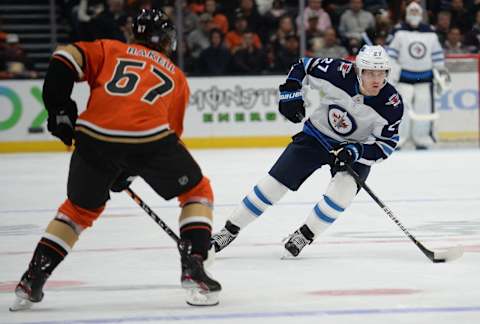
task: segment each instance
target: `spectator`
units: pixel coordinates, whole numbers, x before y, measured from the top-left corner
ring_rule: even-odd
[[[219,29],[213,28],[210,33],[210,46],[206,49],[201,52],[200,57],[197,64],[199,72],[203,75],[226,75],[229,71],[229,66],[231,61],[231,57],[230,52],[226,48],[223,43],[223,34]]]
[[[340,58],[344,58],[349,54],[345,47],[341,46],[338,41],[336,32],[334,28],[328,28],[325,32],[323,38],[323,45],[319,50],[315,51],[313,56],[317,57]]]
[[[210,32],[214,27],[212,16],[208,13],[203,13],[199,18],[200,24],[200,28],[193,31],[187,36],[187,45],[193,58],[194,59],[198,59],[202,51],[207,48],[210,44],[209,37],[210,39]]]
[[[287,34],[285,44],[278,52],[276,58],[276,71],[283,73],[288,73],[292,65],[299,61],[299,41],[297,35],[292,33],[288,35]]]
[[[80,0],[77,13],[78,25],[77,24],[78,31],[77,33],[80,40],[88,41],[92,41],[96,39],[96,32],[91,25],[91,21],[101,14],[105,9],[104,2],[97,0]]]
[[[189,0],[187,1],[188,7],[193,13],[194,13],[198,15],[203,13],[205,10],[205,5],[203,0]]]
[[[469,29],[471,22],[471,17],[468,12],[464,6],[464,4],[463,0],[452,0],[450,9],[451,15],[451,26],[454,26],[459,28],[462,33],[467,32]]]
[[[265,47],[264,53],[265,57],[265,64],[264,69],[263,69],[265,73],[272,73],[270,74],[276,73],[276,52],[273,47],[272,43],[268,43]]]
[[[236,50],[240,48],[243,42],[244,35],[247,31],[248,27],[248,23],[245,17],[242,12],[236,12],[236,18],[234,24],[234,29],[226,34],[225,38],[225,42],[227,47],[233,55]],[[253,45],[258,49],[262,48],[262,44],[257,34],[252,32],[253,38]]]
[[[299,28],[303,22],[303,24],[305,29],[309,28],[308,27],[308,19],[313,15],[318,15],[318,22],[317,29],[323,33],[327,28],[331,27],[331,21],[329,16],[326,11],[322,7],[322,0],[308,0],[308,6],[305,8],[303,17],[297,16],[297,25]]]
[[[245,75],[258,74],[264,69],[264,56],[261,50],[255,46],[255,38],[256,34],[249,31],[244,33],[242,39],[242,43],[239,49],[233,54],[233,58],[234,68],[237,73]]]
[[[462,54],[469,53],[468,49],[465,47],[462,41],[463,36],[459,27],[452,27],[448,33],[447,35],[447,39],[445,42],[444,46],[445,54]]]
[[[386,42],[389,33],[391,29],[391,24],[390,17],[387,11],[380,9],[375,14],[375,28],[368,28],[365,33],[362,34],[362,38],[363,42],[362,45],[377,45],[384,46]]]
[[[385,10],[388,9],[388,5],[386,0],[365,0],[364,3],[364,9],[370,12],[374,12],[379,10],[381,9]]]
[[[352,54],[356,53],[361,43],[362,38],[362,34],[369,28],[375,28],[375,18],[370,12],[363,10],[363,4],[362,0],[351,0],[349,9],[343,13],[340,19],[339,32],[341,36],[345,39]]]
[[[19,42],[19,38],[17,34],[7,34],[6,37],[5,42],[1,47],[2,49],[0,53],[0,78],[34,78],[38,76],[36,72],[32,70],[32,66],[24,51]]]
[[[291,17],[287,15],[281,17],[279,21],[277,30],[275,32],[270,38],[270,43],[272,43],[273,47],[274,50],[277,51],[282,47],[285,45],[286,37],[287,35],[295,32],[293,22]]]
[[[331,21],[332,26],[338,26],[339,24],[341,14],[347,10],[349,6],[349,1],[351,0],[324,0],[323,3],[326,12],[329,14]]]
[[[475,47],[477,51],[480,50],[480,11],[479,9],[476,13],[475,18],[475,22],[472,28],[468,33],[466,36],[465,44],[468,46],[473,47],[471,50],[473,52]]]
[[[435,26],[435,31],[439,39],[441,45],[442,44],[443,45],[446,40],[447,34],[450,29],[451,21],[451,13],[447,11],[440,11],[437,16],[437,22]]]
[[[289,12],[288,11],[285,6],[285,0],[273,0],[271,8],[265,13],[264,18],[264,23],[269,35],[277,29],[280,18],[287,14]]]
[[[187,5],[186,1],[180,0],[182,1],[183,27],[183,31],[185,35],[187,35],[196,29],[200,28],[199,16],[192,11],[191,8]],[[175,5],[172,3],[170,4],[163,5],[162,9],[165,13],[175,25],[176,14]]]
[[[308,24],[308,26],[305,32],[307,52],[311,53],[317,49],[318,49],[322,40],[321,38],[322,34],[318,29],[318,17],[315,13],[313,15],[309,17]]]
[[[78,11],[79,29],[80,27],[79,37],[83,40],[108,39],[114,39],[124,42],[128,39],[124,33],[128,21],[127,19],[127,15],[124,9],[124,0],[106,0],[107,7],[103,1],[95,0],[81,0],[79,4]]]
[[[218,28],[223,34],[224,35],[228,32],[229,28],[229,25],[228,20],[225,15],[218,10],[216,0],[205,0],[205,12],[210,14],[213,18],[213,22],[216,28]]]
[[[240,0],[239,11],[243,14],[247,21],[249,29],[256,32],[258,34],[264,33],[262,29],[262,18],[259,13],[256,4],[254,0]]]

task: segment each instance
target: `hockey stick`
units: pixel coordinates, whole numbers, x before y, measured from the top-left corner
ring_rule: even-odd
[[[152,218],[177,244],[180,254],[184,257],[189,257],[191,249],[191,244],[179,238],[177,234],[152,210],[131,188],[127,188],[124,191]]]
[[[357,184],[367,192],[370,196],[383,210],[389,217],[406,235],[410,239],[432,262],[437,263],[441,263],[451,261],[460,258],[463,254],[463,248],[461,245],[449,248],[445,251],[432,251],[428,249],[413,236],[408,230],[395,216],[389,207],[388,208],[367,185],[351,167],[352,166],[347,165],[346,168],[347,172],[354,178]]]
[[[129,187],[124,190],[162,229],[177,243],[178,250],[181,256],[182,270],[182,287],[187,290],[187,304],[194,306],[213,306],[218,304],[218,294],[221,289],[221,287],[219,283],[209,278],[202,266],[197,262],[191,254],[192,246],[190,241],[181,239],[141,198]],[[183,264],[185,263],[189,269],[190,268],[197,278],[192,277],[184,282],[183,279]],[[214,288],[213,288],[204,282],[200,282],[198,277],[202,275],[208,278],[208,280],[219,286]],[[206,259],[204,263],[206,266],[207,261]],[[212,252],[211,255],[214,255],[212,248]]]
[[[373,192],[367,185],[351,167],[352,166],[347,165],[346,170],[355,180],[357,184],[367,192],[371,197],[382,209],[389,217],[407,236],[433,263],[440,263],[450,261],[460,258],[463,254],[463,247],[459,245],[454,247],[448,248],[447,251],[432,251],[428,249],[413,236],[401,222],[397,219],[393,213]],[[318,134],[312,131],[312,134],[328,152],[332,152],[332,146]]]

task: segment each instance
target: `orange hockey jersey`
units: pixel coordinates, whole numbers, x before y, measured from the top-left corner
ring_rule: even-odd
[[[185,110],[189,99],[189,88],[184,73],[177,67],[163,54],[139,44],[127,44],[113,40],[99,40],[92,42],[78,42],[73,44],[82,55],[81,65],[70,55],[61,50],[54,53],[53,58],[66,59],[75,64],[79,81],[87,81],[91,91],[86,110],[80,114],[75,129],[98,139],[111,142],[140,143],[150,142],[162,137],[166,130],[171,129],[180,137],[183,130],[183,122]]]

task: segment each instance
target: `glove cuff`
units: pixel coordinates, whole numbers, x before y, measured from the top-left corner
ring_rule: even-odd
[[[285,83],[280,85],[279,88],[280,92],[288,91],[290,92],[299,90],[302,88],[302,84],[295,80],[291,79],[287,79]]]
[[[344,147],[352,153],[353,160],[354,162],[358,160],[363,154],[363,145],[358,143],[354,143],[356,144],[348,144]]]

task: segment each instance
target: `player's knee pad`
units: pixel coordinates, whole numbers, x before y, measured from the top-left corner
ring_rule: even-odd
[[[307,220],[306,223],[315,236],[324,230],[335,221],[338,217],[349,205],[355,196],[357,191],[357,186],[355,180],[345,172],[338,172],[332,179],[323,197],[315,206],[310,216]]]
[[[87,209],[80,207],[76,205],[67,198],[64,203],[60,206],[59,210],[59,214],[65,215],[72,221],[76,224],[84,228],[91,227],[93,223],[100,215],[104,211],[105,205],[95,209]]]
[[[325,195],[327,198],[323,201],[329,200],[342,209],[346,209],[350,204],[353,200],[356,195],[357,191],[357,185],[353,177],[346,172],[338,172],[332,179],[326,191]]]
[[[188,191],[178,196],[181,208],[189,204],[195,203],[196,204],[201,204],[212,207],[214,199],[213,191],[211,187],[209,179],[203,175],[203,177],[198,184]]]
[[[267,176],[260,180],[256,186],[254,187],[254,191],[258,198],[262,195],[272,204],[274,204],[280,200],[289,190],[289,189],[274,178],[271,175],[267,174]]]
[[[270,206],[274,204],[280,200],[285,194],[289,189],[274,178],[269,174],[261,180],[254,186],[253,191],[248,194],[244,199],[243,204],[253,213],[258,216],[266,210]]]

